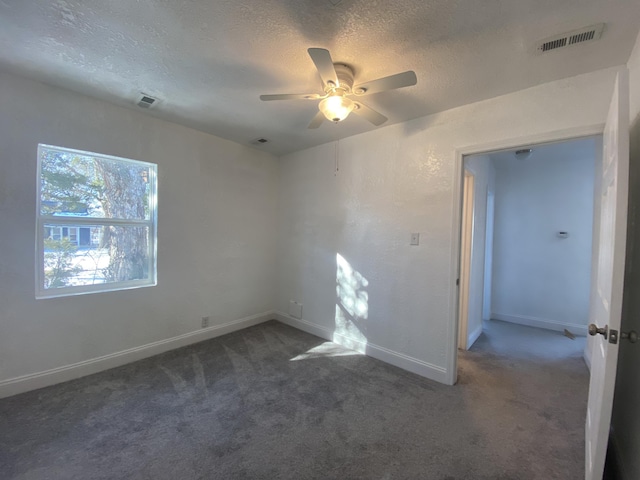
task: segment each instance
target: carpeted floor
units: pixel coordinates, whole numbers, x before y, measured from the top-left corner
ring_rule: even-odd
[[[552,332],[542,332],[543,341],[516,340],[516,331],[538,330],[492,322],[471,351],[460,353],[459,385],[450,388],[341,348],[272,320],[245,330],[71,382],[0,400],[0,478],[5,480],[76,479],[412,479],[454,480],[471,479],[566,479],[584,479],[584,426],[588,381],[587,370],[581,357],[580,343]],[[566,344],[566,353],[545,355],[545,344]]]

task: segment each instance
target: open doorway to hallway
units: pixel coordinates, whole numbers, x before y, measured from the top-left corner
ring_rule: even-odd
[[[502,354],[529,352],[537,356],[573,355],[584,350],[589,314],[589,300],[591,284],[595,173],[601,157],[601,135],[553,143],[526,146],[482,154],[465,156],[460,271],[459,348],[466,351],[479,341],[477,348],[490,349]]]
[[[584,427],[588,401],[589,373],[584,357],[592,284],[594,233],[599,227],[594,210],[599,192],[596,187],[602,154],[602,135],[552,143],[532,145],[464,157],[461,231],[458,378],[459,383],[480,385],[470,402],[495,422],[513,425],[507,443],[523,437],[530,449],[545,449],[555,452],[568,449],[556,471],[563,470],[562,478],[584,479]],[[540,470],[535,476],[547,478]]]

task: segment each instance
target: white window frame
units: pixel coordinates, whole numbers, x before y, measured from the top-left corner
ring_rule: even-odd
[[[152,163],[90,152],[43,144],[38,144],[37,161],[36,237],[36,299],[42,299],[132,289],[157,285],[157,165]],[[150,186],[149,209],[149,219],[128,219],[43,215],[41,207],[42,189],[41,155],[42,149],[55,150],[62,152],[96,157],[106,160],[111,160],[145,167],[149,169],[149,176],[148,181]],[[100,284],[68,286],[44,289],[44,225],[52,225],[80,227],[85,226],[141,226],[149,228],[148,251],[148,278],[126,281],[104,283]]]

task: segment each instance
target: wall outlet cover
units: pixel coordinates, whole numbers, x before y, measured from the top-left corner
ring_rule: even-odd
[[[413,233],[411,234],[410,245],[414,246],[419,245],[419,240],[420,234],[418,233]]]
[[[201,328],[205,328],[209,327],[210,323],[210,317],[202,317],[202,319]]]

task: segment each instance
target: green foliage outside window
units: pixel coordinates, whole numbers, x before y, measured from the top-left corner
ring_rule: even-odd
[[[44,262],[45,288],[57,288],[68,285],[70,279],[80,271],[81,267],[73,265],[74,256],[77,251],[77,247],[66,238],[61,240],[44,239],[44,243],[45,249]]]

